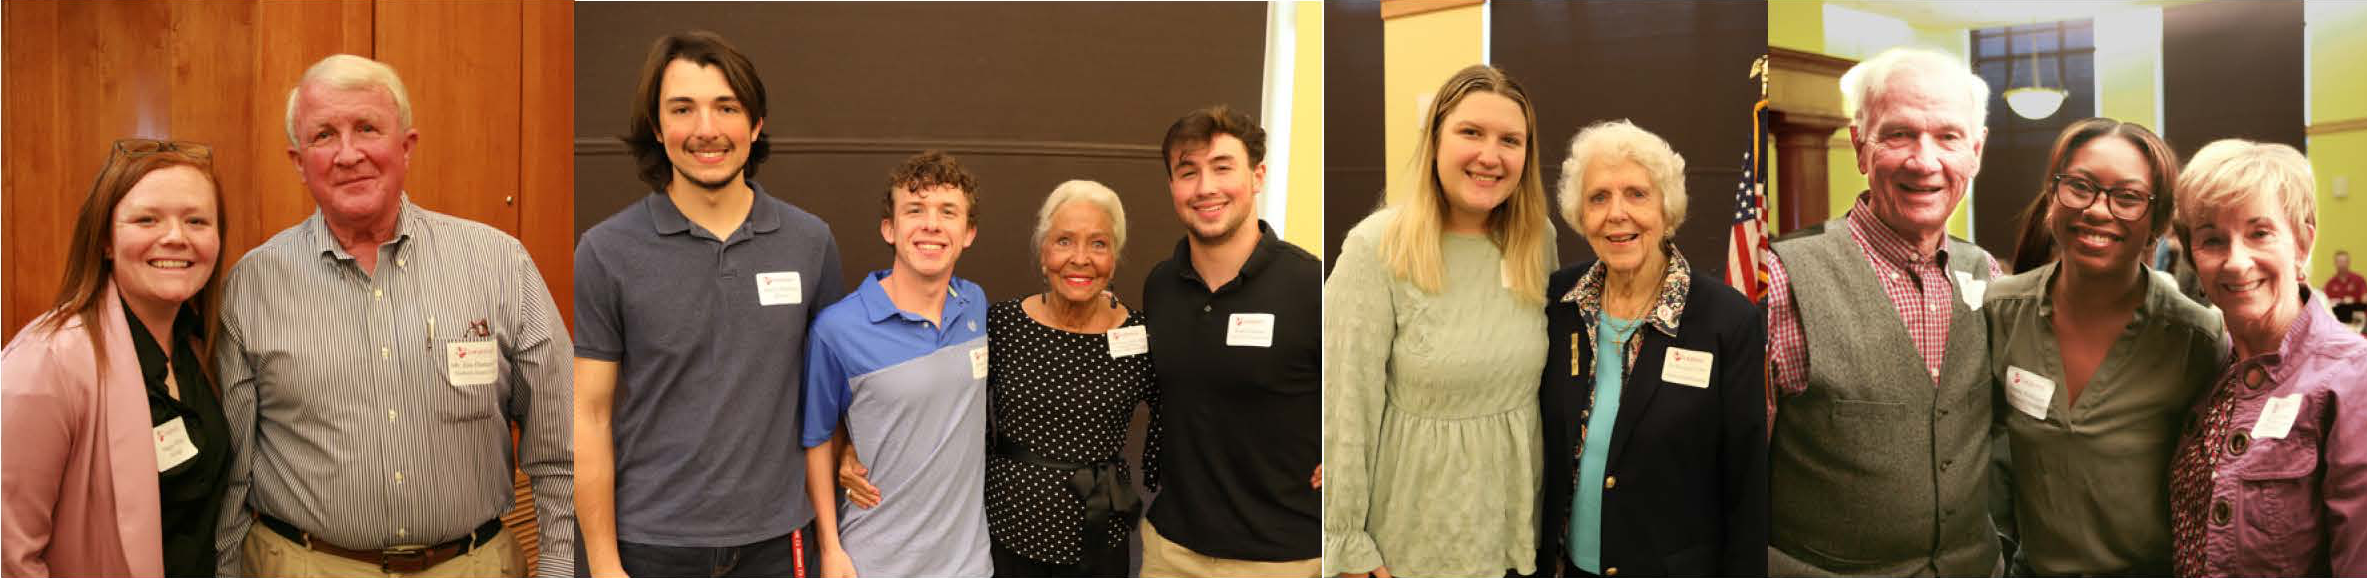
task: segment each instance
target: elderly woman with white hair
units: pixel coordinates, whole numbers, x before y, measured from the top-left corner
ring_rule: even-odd
[[[1766,360],[1762,311],[1711,271],[1695,271],[1671,240],[1688,213],[1682,159],[1663,139],[1625,120],[1597,123],[1578,133],[1562,166],[1559,196],[1560,214],[1584,238],[1598,259],[1554,272],[1548,284],[1547,326],[1551,354],[1539,392],[1545,442],[1543,508],[1539,515],[1538,569],[1563,568],[1562,575],[1764,576],[1768,530],[1768,488],[1762,371]]]
[[[1129,574],[1128,540],[1139,509],[1121,452],[1137,404],[1152,405],[1143,463],[1156,465],[1159,448],[1158,396],[1142,313],[1126,306],[1108,291],[1127,237],[1125,213],[1117,193],[1097,182],[1072,179],[1057,186],[1039,209],[1031,243],[1048,290],[989,306],[987,331],[994,353],[988,360],[989,446],[985,485],[988,524],[995,574],[1005,576],[1121,576]],[[841,459],[840,480],[854,503],[867,509],[887,498],[866,480],[867,469],[848,454]]]
[[[2317,230],[2314,178],[2306,158],[2289,146],[2230,139],[2210,143],[2196,154],[2179,178],[2175,230],[2191,257],[2209,300],[2223,311],[2230,363],[2196,402],[2170,468],[2170,500],[2175,573],[2180,576],[2367,576],[2367,339],[2346,330],[2303,281]]]

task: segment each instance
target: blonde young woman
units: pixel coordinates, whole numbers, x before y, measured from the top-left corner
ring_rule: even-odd
[[[1412,188],[1350,230],[1325,291],[1325,573],[1345,575],[1472,576],[1534,571],[1536,497],[1541,450],[1536,392],[1547,352],[1543,292],[1547,274],[1558,264],[1534,145],[1535,115],[1527,92],[1501,70],[1476,64],[1457,73],[1439,88],[1421,128]]]

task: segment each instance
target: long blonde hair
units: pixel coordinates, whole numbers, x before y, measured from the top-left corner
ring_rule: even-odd
[[[1415,175],[1413,191],[1392,204],[1398,209],[1389,226],[1383,251],[1391,273],[1432,295],[1443,291],[1443,261],[1440,239],[1446,213],[1451,210],[1436,173],[1437,145],[1444,117],[1469,95],[1482,92],[1498,94],[1520,104],[1527,129],[1526,161],[1512,196],[1488,214],[1488,235],[1503,254],[1501,271],[1515,297],[1530,303],[1542,303],[1551,230],[1535,141],[1537,137],[1535,113],[1525,89],[1499,69],[1481,64],[1466,67],[1447,80],[1432,99],[1409,171]]]

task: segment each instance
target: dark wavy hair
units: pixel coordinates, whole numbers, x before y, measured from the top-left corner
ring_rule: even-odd
[[[631,125],[625,140],[637,160],[640,178],[654,190],[663,192],[671,181],[674,170],[659,133],[658,119],[664,71],[674,60],[683,60],[718,69],[754,124],[766,119],[767,103],[765,89],[752,63],[718,34],[701,29],[673,34],[660,38],[652,45],[634,98]],[[753,178],[760,164],[769,156],[769,143],[761,138],[749,144],[751,151],[742,169],[742,178]]]

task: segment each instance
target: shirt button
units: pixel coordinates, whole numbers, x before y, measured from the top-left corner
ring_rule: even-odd
[[[406,267],[407,265],[405,259],[397,259],[396,264],[400,267]]]
[[[396,484],[400,484],[404,482],[404,477],[402,473],[398,471],[393,474],[393,479]]]
[[[1606,568],[1605,576],[1616,576],[1618,573],[1618,569],[1615,567]]]
[[[386,359],[390,358],[390,348],[382,346],[381,353],[382,359]]]
[[[1203,311],[1204,313],[1212,311],[1212,305],[1203,305]]]
[[[374,289],[373,294],[374,300],[382,300],[383,296],[383,289]]]
[[[2227,447],[2227,451],[2232,454],[2239,455],[2243,454],[2248,449],[2249,443],[2249,439],[2248,432],[2237,431],[2228,435],[2226,441]]]
[[[1606,490],[1615,488],[1616,484],[1616,480],[1615,476],[1606,476],[1604,487]]]
[[[388,413],[390,422],[394,422],[397,418],[398,413],[397,410],[389,409]]]
[[[402,538],[407,537],[407,529],[403,528],[398,528],[396,535],[398,538]]]
[[[2232,507],[2224,500],[2215,500],[2210,507],[2209,514],[2211,524],[2217,526],[2223,526],[2229,523],[2232,516]]]

